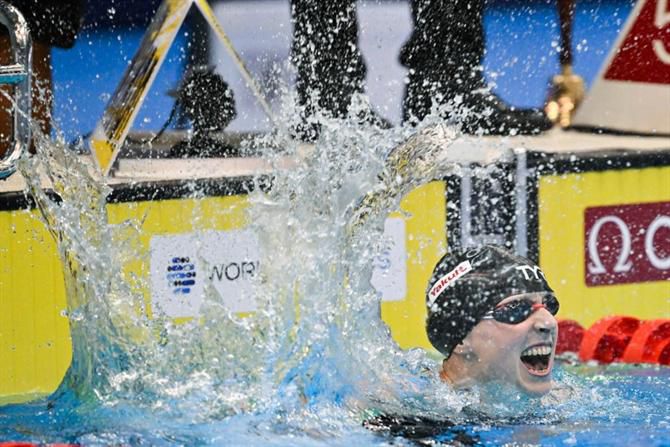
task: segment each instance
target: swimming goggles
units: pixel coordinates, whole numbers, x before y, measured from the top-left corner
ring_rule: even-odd
[[[528,297],[519,297],[518,299],[512,300],[498,306],[484,315],[481,320],[487,320],[492,319],[499,322],[509,324],[518,324],[526,320],[532,313],[541,308],[545,308],[551,314],[555,316],[559,309],[559,300],[552,294],[545,294],[542,299],[541,303],[536,302]]]

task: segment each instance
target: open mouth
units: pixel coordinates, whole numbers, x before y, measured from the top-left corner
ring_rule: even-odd
[[[521,353],[520,360],[528,370],[530,374],[538,376],[546,376],[550,371],[550,364],[552,349],[552,344],[542,344],[530,347],[526,349]]]

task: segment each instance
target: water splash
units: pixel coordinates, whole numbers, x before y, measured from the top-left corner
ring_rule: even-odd
[[[129,363],[141,361],[130,359],[138,353],[137,347],[144,337],[142,315],[133,308],[141,303],[123,279],[121,254],[129,250],[128,239],[136,229],[129,225],[114,227],[107,225],[106,198],[110,189],[90,175],[91,167],[83,163],[74,152],[68,150],[62,140],[50,141],[35,128],[35,140],[40,156],[24,158],[19,166],[35,204],[57,244],[63,266],[67,298],[67,312],[73,340],[86,342],[73,343],[73,360],[62,387],[71,390],[85,403],[97,400],[96,395],[105,394],[109,391],[109,371],[122,371]],[[42,187],[38,171],[47,178],[52,190],[48,194]],[[130,343],[133,336],[139,344]]]
[[[37,137],[38,155],[22,160],[21,169],[39,211],[56,240],[64,266],[74,353],[72,364],[60,389],[45,402],[3,410],[4,415],[24,423],[21,436],[31,440],[76,441],[85,444],[148,443],[153,445],[243,443],[323,445],[380,444],[387,442],[362,428],[362,420],[378,414],[407,414],[448,419],[466,424],[475,412],[497,415],[497,423],[513,423],[514,415],[522,414],[535,424],[557,424],[589,409],[605,417],[613,402],[624,403],[626,398],[600,385],[594,398],[588,384],[559,372],[560,390],[540,402],[511,394],[503,406],[480,403],[478,390],[456,391],[437,379],[437,363],[421,350],[403,351],[396,346],[379,315],[379,298],[370,285],[372,261],[382,248],[383,220],[389,212],[396,209],[403,195],[420,184],[460,170],[449,156],[449,145],[458,135],[451,129],[428,119],[420,129],[361,127],[360,116],[366,105],[357,99],[349,116],[339,121],[320,117],[321,139],[311,148],[295,142],[283,131],[247,144],[258,147],[279,147],[283,150],[262,154],[274,167],[271,189],[261,188],[261,176],[249,197],[249,227],[260,237],[263,271],[253,292],[260,311],[244,318],[229,312],[210,289],[200,319],[179,325],[162,316],[147,319],[142,289],[148,286],[124,271],[125,262],[141,253],[139,241],[143,219],[110,225],[105,201],[110,191],[93,173],[93,169],[61,142]],[[45,193],[35,172],[42,171],[50,181],[54,193]],[[207,195],[195,188],[194,197]]]
[[[359,402],[346,408],[357,412],[372,395],[379,403],[381,391],[394,396],[393,374],[407,374],[411,383],[425,358],[407,356],[394,346],[378,314],[379,302],[369,285],[370,267],[386,212],[400,200],[402,193],[425,177],[416,167],[422,162],[425,175],[437,166],[426,162],[426,154],[411,160],[411,153],[392,152],[398,165],[390,167],[384,163],[393,144],[406,137],[407,129],[393,132],[376,129],[361,131],[354,111],[348,121],[324,121],[323,138],[307,156],[298,157],[299,145],[288,145],[284,153],[301,159],[298,169],[277,169],[270,192],[251,194],[250,226],[262,237],[266,269],[256,297],[261,309],[254,317],[240,318],[229,313],[214,297],[207,302],[203,320],[189,325],[175,325],[163,318],[147,320],[141,291],[143,284],[134,284],[123,270],[124,263],[138,251],[142,221],[109,225],[105,199],[111,190],[92,174],[93,170],[59,140],[51,141],[37,133],[38,156],[24,159],[21,166],[35,203],[56,241],[64,264],[74,351],[73,360],[62,386],[50,401],[66,400],[82,411],[131,403],[136,408],[158,410],[178,419],[195,408],[199,416],[190,420],[204,421],[247,412],[281,408],[293,411],[309,402]],[[52,193],[46,193],[34,172],[42,171],[52,186]],[[360,197],[372,189],[377,193],[360,202]],[[265,155],[276,162],[276,154]],[[284,253],[279,261],[273,253]]]

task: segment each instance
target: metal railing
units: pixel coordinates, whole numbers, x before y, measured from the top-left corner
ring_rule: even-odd
[[[10,41],[13,64],[0,67],[0,85],[14,85],[14,91],[12,99],[13,113],[13,127],[12,138],[9,148],[0,161],[0,179],[5,179],[15,172],[17,160],[27,151],[31,140],[31,86],[32,64],[32,45],[28,26],[20,12],[14,7],[0,0],[0,22],[8,31]]]

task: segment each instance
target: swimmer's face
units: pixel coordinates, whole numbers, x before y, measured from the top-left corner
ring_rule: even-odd
[[[479,322],[464,340],[471,352],[469,361],[471,378],[483,382],[490,382],[494,381],[515,386],[529,395],[543,395],[551,389],[552,383],[551,373],[553,368],[557,334],[557,323],[555,318],[546,308],[540,307],[531,313],[527,319],[517,324],[509,324],[490,319]],[[527,294],[522,297],[537,303],[542,303],[542,294]],[[499,303],[498,307],[519,300],[519,296],[506,298]]]

